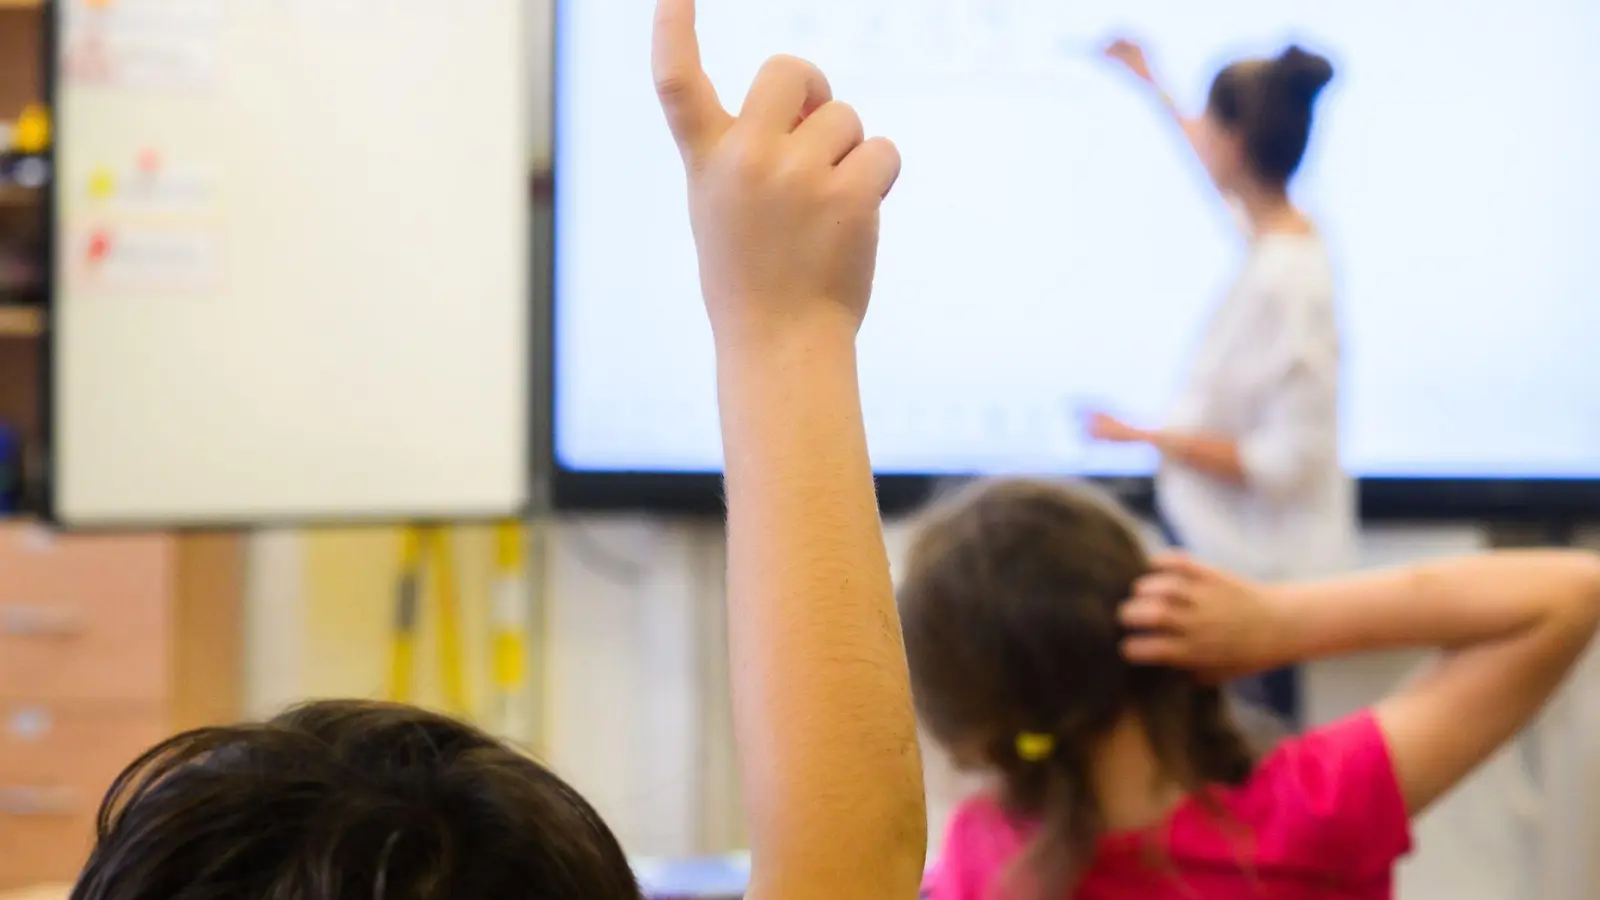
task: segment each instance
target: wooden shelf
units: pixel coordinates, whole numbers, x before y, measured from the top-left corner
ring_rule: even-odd
[[[41,190],[33,188],[27,188],[9,184],[0,184],[0,208],[23,207],[36,204],[41,196]]]
[[[42,314],[39,309],[28,307],[10,307],[0,306],[0,338],[29,338],[39,336],[42,331]]]
[[[43,0],[0,0],[0,11],[21,10],[37,10],[42,8],[43,4]]]

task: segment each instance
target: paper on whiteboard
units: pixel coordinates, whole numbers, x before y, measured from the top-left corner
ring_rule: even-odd
[[[207,210],[214,194],[214,173],[208,168],[187,163],[161,161],[152,152],[124,162],[96,164],[86,172],[72,173],[72,188],[86,204],[86,208],[102,212],[123,214],[136,213],[166,214]]]
[[[132,290],[204,290],[214,287],[219,277],[218,241],[212,231],[200,229],[179,231],[103,227],[84,229],[71,236],[66,250],[71,254],[67,271],[75,290],[117,292]]]
[[[61,48],[62,76],[75,85],[134,90],[193,90],[213,87],[219,75],[228,4],[225,0],[69,0],[64,9]]]

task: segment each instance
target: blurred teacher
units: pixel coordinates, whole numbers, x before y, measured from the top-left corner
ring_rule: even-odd
[[[1104,412],[1089,416],[1089,436],[1104,442],[1149,444],[1159,452],[1158,507],[1169,538],[1202,559],[1260,579],[1293,579],[1337,571],[1351,562],[1357,528],[1353,484],[1339,462],[1339,337],[1336,325],[1333,275],[1328,254],[1312,220],[1289,199],[1289,186],[1306,153],[1317,98],[1334,74],[1328,60],[1293,45],[1276,58],[1235,62],[1215,76],[1203,116],[1187,119],[1155,81],[1141,48],[1121,40],[1107,49],[1107,57],[1131,71],[1175,116],[1216,187],[1239,216],[1248,247],[1235,282],[1206,327],[1186,383],[1165,427],[1155,430],[1134,427]],[[1300,711],[1299,680],[1293,670],[1271,673],[1240,687],[1242,694],[1297,725]]]

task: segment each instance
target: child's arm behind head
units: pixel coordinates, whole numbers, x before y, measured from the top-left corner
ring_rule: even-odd
[[[1312,629],[1305,649],[1338,648],[1349,630],[1352,648],[1413,645],[1437,646],[1445,653],[1424,675],[1381,702],[1375,712],[1386,737],[1409,812],[1416,816],[1460,782],[1528,724],[1561,685],[1593,639],[1600,619],[1600,559],[1592,554],[1550,551],[1500,554],[1452,563],[1419,566],[1409,571],[1352,582],[1348,588],[1303,589],[1289,594],[1288,604],[1294,609],[1325,610],[1302,617],[1302,627]]]
[[[869,463],[856,372],[855,339],[870,293],[876,255],[879,207],[899,173],[899,155],[888,141],[864,139],[861,122],[847,105],[833,101],[827,79],[813,66],[792,58],[774,58],[760,71],[737,118],[723,109],[700,63],[692,0],[660,0],[656,22],[655,71],[661,101],[685,162],[703,289],[715,339],[729,514],[728,595],[737,744],[752,846],[753,897],[886,900],[916,897],[925,855],[925,806],[908,678]]]
[[[1591,642],[1600,623],[1600,555],[1570,551],[1526,551],[1415,565],[1392,571],[1278,588],[1262,588],[1177,557],[1164,562],[1123,609],[1124,623],[1138,632],[1125,649],[1136,660],[1232,673],[1302,660],[1401,647],[1438,647],[1444,657],[1421,678],[1384,700],[1376,709],[1409,813],[1415,816],[1456,785],[1526,726],[1555,692]]]

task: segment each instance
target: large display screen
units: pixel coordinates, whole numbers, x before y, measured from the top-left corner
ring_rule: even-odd
[[[1095,445],[1083,436],[1080,412],[1098,407],[1140,424],[1159,424],[1176,397],[1207,318],[1222,299],[1247,250],[1236,224],[1160,106],[1099,54],[1111,36],[1139,38],[1179,102],[1198,111],[1219,66],[1297,42],[1330,56],[1338,74],[1323,100],[1296,199],[1315,216],[1335,259],[1344,351],[1342,456],[1363,478],[1434,482],[1576,482],[1600,479],[1600,174],[1600,60],[1585,46],[1600,29],[1600,6],[1586,0],[1440,6],[1419,0],[1292,4],[1271,0],[1078,0],[700,0],[704,65],[732,108],[765,58],[783,51],[816,61],[873,132],[896,140],[906,169],[885,209],[878,282],[859,350],[873,463],[881,474],[1062,473],[1113,476],[1148,475],[1155,460],[1143,450]],[[653,95],[648,59],[653,0],[557,0],[553,438],[557,467],[568,476],[718,472],[720,463],[712,348],[698,289],[682,172]]]

